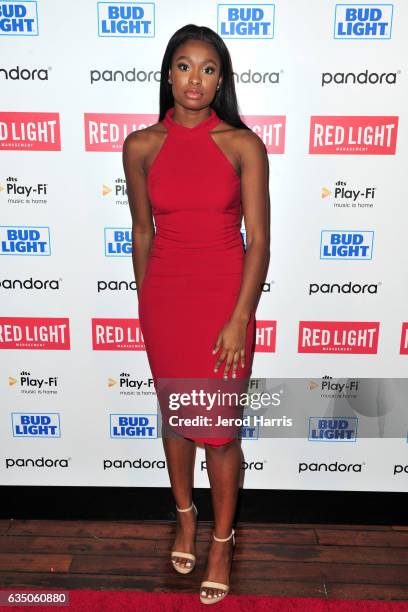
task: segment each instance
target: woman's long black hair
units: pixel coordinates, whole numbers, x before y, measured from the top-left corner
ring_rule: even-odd
[[[168,109],[174,106],[174,97],[172,91],[172,86],[168,81],[173,56],[178,47],[189,40],[201,40],[212,45],[218,53],[221,64],[220,76],[224,78],[210,106],[222,120],[237,128],[251,129],[240,119],[239,113],[230,54],[223,40],[218,34],[208,27],[188,24],[176,31],[169,40],[162,60],[160,86],[160,105],[159,122],[163,119]]]

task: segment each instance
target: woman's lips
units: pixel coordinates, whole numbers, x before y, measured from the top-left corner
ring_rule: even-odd
[[[202,93],[197,91],[191,90],[187,90],[185,93],[186,97],[194,99],[197,99],[201,97]]]

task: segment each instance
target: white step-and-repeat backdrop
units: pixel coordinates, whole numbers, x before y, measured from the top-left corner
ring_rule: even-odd
[[[297,436],[261,437],[252,429],[243,430],[244,488],[408,491],[407,398],[408,349],[407,216],[407,76],[408,2],[343,4],[330,0],[285,0],[261,4],[220,4],[210,1],[107,2],[38,0],[0,2],[0,347],[1,351],[0,472],[1,485],[169,486],[161,438],[157,434],[156,399],[138,320],[138,308],[131,257],[131,222],[121,157],[125,134],[157,121],[161,61],[168,40],[177,29],[188,23],[208,26],[221,35],[231,52],[241,115],[266,144],[270,163],[271,227],[271,262],[257,314],[257,341],[252,384],[263,378],[303,378],[302,393],[293,393],[298,411]],[[202,446],[197,451],[196,486],[209,486]]]

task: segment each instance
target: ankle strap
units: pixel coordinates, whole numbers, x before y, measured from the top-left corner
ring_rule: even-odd
[[[235,532],[234,529],[232,529],[231,534],[226,538],[220,538],[216,537],[214,533],[213,532],[213,536],[214,540],[221,542],[225,542],[231,539],[233,536]]]
[[[177,511],[181,512],[185,512],[191,510],[193,508],[194,504],[194,502],[192,502],[192,503],[189,507],[185,509],[180,509],[176,504],[176,507]]]

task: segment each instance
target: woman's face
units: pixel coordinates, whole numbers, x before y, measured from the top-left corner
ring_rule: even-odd
[[[222,78],[220,74],[220,59],[215,49],[208,43],[197,40],[190,40],[178,47],[173,55],[169,78],[172,83],[172,90],[175,101],[186,108],[199,109],[210,105],[216,94],[217,85],[221,85]]]

